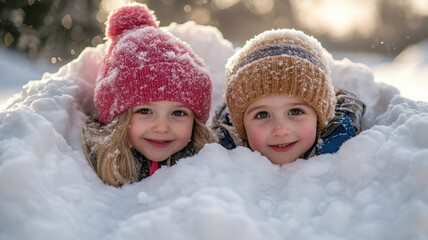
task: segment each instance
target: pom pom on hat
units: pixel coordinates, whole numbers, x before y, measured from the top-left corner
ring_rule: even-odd
[[[147,8],[147,6],[142,4],[131,4],[118,9],[109,15],[107,22],[106,30],[107,36],[111,39],[116,39],[117,36],[121,35],[124,31],[129,30],[140,27],[149,26],[156,27],[158,26],[154,12]]]
[[[105,57],[95,86],[94,101],[99,121],[103,124],[111,122],[116,116],[137,105],[160,101],[168,101],[179,102],[192,109],[197,119],[204,123],[208,120],[211,104],[212,84],[208,70],[203,61],[193,51],[188,44],[175,37],[171,34],[158,28],[155,15],[145,5],[137,3],[125,6],[110,14],[108,22],[108,36],[112,39]]]

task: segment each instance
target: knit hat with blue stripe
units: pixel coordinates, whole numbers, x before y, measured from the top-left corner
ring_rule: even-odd
[[[284,95],[298,97],[313,107],[317,114],[318,132],[325,128],[328,122],[334,116],[335,98],[334,89],[331,81],[330,72],[327,61],[328,53],[316,39],[300,31],[292,29],[279,29],[264,32],[247,41],[243,48],[236,52],[228,61],[226,65],[226,103],[230,113],[233,125],[242,139],[246,139],[243,121],[244,112],[251,103],[262,97],[276,95]]]

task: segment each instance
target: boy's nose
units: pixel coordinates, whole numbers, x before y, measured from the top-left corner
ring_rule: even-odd
[[[277,122],[274,127],[273,131],[273,135],[276,136],[283,136],[291,133],[292,131],[292,127],[291,125],[286,123],[283,121],[279,122]]]

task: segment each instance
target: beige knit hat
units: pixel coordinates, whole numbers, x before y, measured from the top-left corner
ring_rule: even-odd
[[[330,70],[327,63],[328,53],[316,39],[300,31],[292,29],[279,29],[264,32],[246,42],[245,46],[228,59],[226,66],[226,103],[230,113],[233,125],[242,139],[246,139],[243,121],[244,112],[250,104],[261,97],[273,95],[287,95],[301,98],[316,110],[318,121],[318,133],[323,129],[334,115],[335,97],[330,75]]]

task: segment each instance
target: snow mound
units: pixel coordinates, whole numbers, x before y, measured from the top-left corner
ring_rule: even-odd
[[[43,79],[27,83],[19,94],[14,96],[0,113],[0,239],[212,239],[428,239],[428,233],[428,118],[428,104],[411,100],[400,96],[398,89],[384,83],[375,82],[371,71],[365,66],[345,59],[331,63],[334,85],[355,92],[367,105],[367,112],[363,119],[363,132],[343,145],[337,153],[318,156],[308,160],[300,160],[281,167],[271,164],[266,158],[245,148],[228,151],[217,144],[209,144],[196,156],[183,159],[176,166],[162,168],[151,177],[140,182],[117,189],[103,184],[87,164],[80,145],[80,129],[86,120],[86,114],[93,109],[92,96],[96,74],[105,50],[102,44],[96,48],[86,48],[78,58],[61,68],[57,73],[44,75]],[[169,26],[170,31],[190,44],[209,66],[214,82],[214,104],[221,102],[224,86],[224,64],[234,50],[216,29],[187,23]]]

